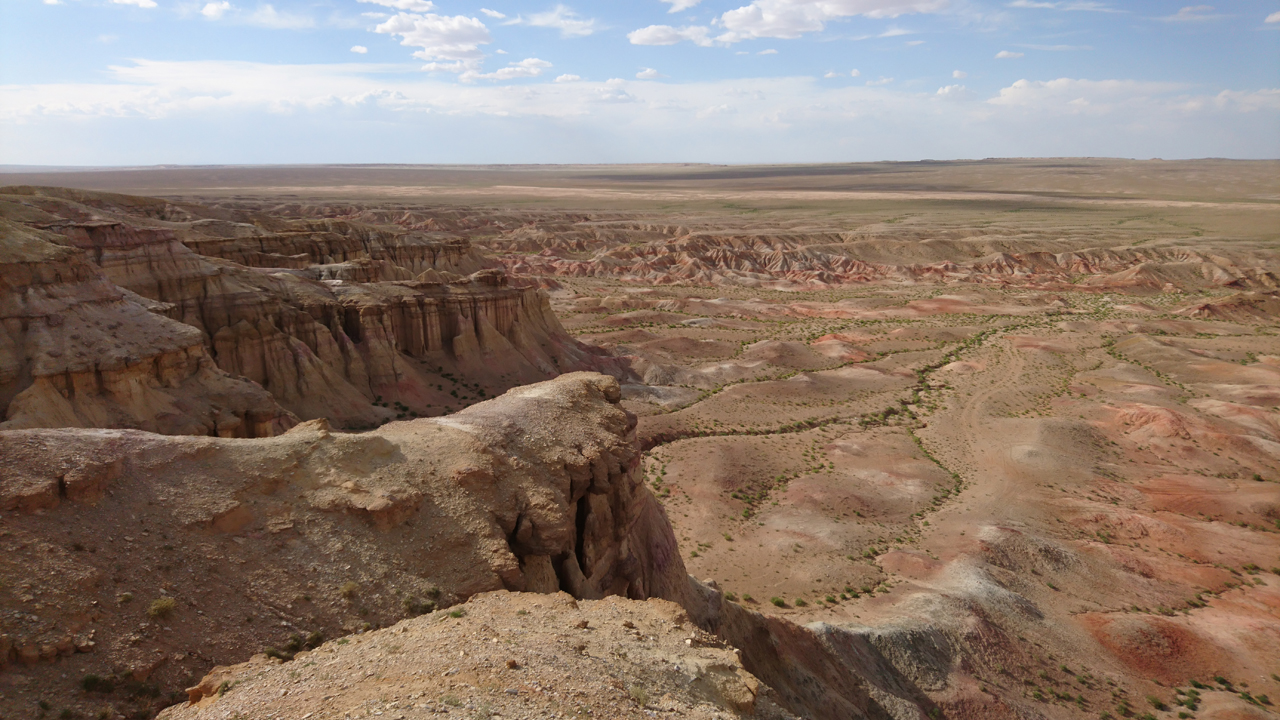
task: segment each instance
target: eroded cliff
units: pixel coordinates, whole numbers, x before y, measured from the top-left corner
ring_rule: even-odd
[[[0,510],[6,513],[0,569],[0,658],[15,692],[0,697],[0,714],[7,716],[56,686],[70,690],[86,674],[154,685],[167,705],[213,664],[240,661],[267,646],[285,647],[291,635],[333,636],[387,624],[491,590],[567,592],[576,597],[664,597],[682,603],[688,590],[683,563],[663,509],[636,474],[635,418],[620,407],[617,380],[594,373],[575,373],[519,389],[447,417],[398,422],[358,436],[331,432],[324,421],[309,421],[276,438],[248,440],[162,436],[130,430],[43,429],[0,432],[0,454],[7,462],[0,484]]]
[[[502,270],[485,269],[486,262],[463,238],[341,221],[295,220],[143,198],[51,188],[0,188],[0,213],[52,242],[79,248],[105,281],[140,301],[134,304],[200,331],[186,336],[185,345],[227,373],[253,381],[299,419],[327,418],[337,427],[367,429],[392,419],[443,414],[516,386],[579,369],[596,369],[626,378],[628,371],[619,361],[574,341],[564,332],[541,290],[511,286]],[[170,429],[161,420],[145,427],[162,432],[192,432],[190,422]],[[271,432],[270,422],[257,414],[255,431],[237,432],[245,437]],[[54,426],[68,424],[52,417],[24,422]],[[80,424],[119,425],[102,415]],[[129,336],[135,323],[121,323],[117,335]],[[146,344],[145,334],[127,341]]]
[[[0,220],[0,403],[5,419],[0,428],[53,427],[128,427],[168,433],[252,437],[270,436],[289,428],[298,421],[258,385],[240,380],[219,369],[208,355],[198,330],[152,311],[159,309],[153,302],[112,284],[82,251],[58,243],[59,236]]]

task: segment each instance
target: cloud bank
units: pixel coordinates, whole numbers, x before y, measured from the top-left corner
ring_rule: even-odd
[[[367,63],[295,65],[216,61],[190,62],[139,61],[111,68],[109,82],[0,86],[0,159],[8,163],[283,162],[642,162],[657,161],[788,162],[894,158],[1075,155],[1264,157],[1280,155],[1280,89],[1199,93],[1192,86],[1118,79],[1019,80],[986,97],[958,84],[923,92],[827,82],[811,77],[754,78],[678,83],[660,79],[589,81],[567,74],[542,82],[507,85],[503,81],[541,77],[552,63],[530,57],[489,73],[476,73],[472,85],[432,79],[412,65]],[[108,128],[117,140],[105,145],[98,140]]]

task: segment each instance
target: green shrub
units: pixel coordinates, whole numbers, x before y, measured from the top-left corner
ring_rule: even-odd
[[[112,679],[90,673],[85,675],[82,679],[81,686],[86,692],[111,693],[114,689],[114,683]]]
[[[633,685],[628,688],[628,692],[631,698],[637,702],[642,708],[647,706],[649,703],[649,696],[645,689],[639,685]]]
[[[779,597],[771,597],[770,602],[775,606],[780,607],[786,607],[786,601]]]
[[[169,597],[160,597],[153,601],[148,608],[147,613],[148,616],[155,619],[162,619],[171,615],[176,607],[176,599]]]

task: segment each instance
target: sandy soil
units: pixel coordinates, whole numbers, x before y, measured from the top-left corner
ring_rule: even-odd
[[[822,169],[746,168],[399,169],[147,171],[74,176],[93,186],[134,189],[306,216],[385,222],[464,235],[517,276],[539,281],[568,334],[626,361],[622,405],[638,416],[644,480],[665,505],[690,573],[715,581],[726,599],[762,613],[895,640],[902,664],[948,718],[1273,717],[1280,698],[1280,346],[1275,247],[1280,191],[1274,164],[1019,161]]]

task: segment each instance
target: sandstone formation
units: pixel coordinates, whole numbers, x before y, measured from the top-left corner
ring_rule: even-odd
[[[491,590],[571,593],[575,597],[663,597],[682,603],[688,591],[684,568],[663,509],[636,475],[635,418],[619,407],[619,383],[606,375],[575,373],[519,389],[447,417],[394,423],[364,435],[334,434],[323,420],[306,422],[277,437],[251,440],[162,436],[130,430],[15,429],[0,434],[5,470],[0,479],[3,633],[4,676],[16,690],[0,699],[0,717],[18,712],[25,692],[73,685],[88,674],[153,685],[165,693],[179,691],[215,663],[237,662],[268,645],[284,646],[291,634],[336,635],[386,623]]]
[[[199,330],[156,313],[157,303],[114,285],[83,251],[60,243],[61,237],[0,220],[0,407],[5,407],[3,428],[48,427],[130,427],[159,432],[258,438],[278,434],[298,421],[258,385],[233,376],[218,368],[209,356]]]
[[[332,718],[377,716],[414,718],[443,716],[525,718],[569,717],[587,714],[600,718],[647,718],[658,712],[701,720],[728,720],[739,717],[784,719],[798,717],[778,707],[769,688],[743,668],[738,651],[694,626],[679,606],[661,599],[641,603],[617,598],[579,602],[565,594],[536,596],[499,592],[482,594],[452,609],[400,622],[393,627],[299,653],[287,664],[261,654],[245,663],[215,671],[190,690],[191,703],[174,706],[160,715],[167,720],[245,716],[287,718]],[[336,686],[333,677],[350,677]]]
[[[486,261],[461,238],[335,221],[288,221],[261,214],[239,213],[144,198],[46,188],[0,187],[0,213],[32,230],[6,224],[8,234],[40,230],[44,239],[79,249],[106,280],[155,313],[199,330],[184,337],[182,348],[211,360],[226,373],[254,382],[299,419],[327,418],[337,427],[370,428],[393,417],[439,415],[519,384],[542,380],[573,369],[600,369],[625,377],[626,367],[576,343],[563,332],[541,290],[510,286],[503,271],[484,268]],[[272,414],[262,408],[237,431],[230,416],[243,408],[227,408],[224,432],[249,437],[272,433]],[[192,433],[193,422],[169,426],[164,418],[145,426],[163,432]],[[28,414],[17,426],[68,424],[53,417],[41,422],[20,404],[11,411]],[[104,416],[87,424],[114,426]]]
[[[161,193],[172,200],[13,187],[0,200],[14,236],[43,241],[12,276],[54,268],[42,291],[10,292],[25,319],[52,302],[117,293],[149,348],[180,347],[188,335],[234,381],[280,406],[282,435],[249,439],[159,436],[131,429],[33,428],[0,430],[0,613],[0,716],[170,716],[176,718],[668,717],[945,718],[1271,718],[1280,697],[1280,422],[1275,163],[1129,163],[1059,160],[805,168],[642,168],[613,177],[599,169],[232,169],[76,174],[81,182]],[[451,415],[375,426],[391,415],[440,414],[518,383],[586,365],[611,371],[528,385]],[[17,323],[25,348],[107,342],[95,334],[60,335],[57,321]],[[205,171],[218,182],[176,187],[119,184],[140,177],[190,178]],[[200,408],[213,382],[197,374],[178,398]],[[383,179],[356,192],[328,184],[350,172]],[[542,303],[543,331],[532,309],[502,320],[512,297]],[[98,279],[66,287],[72,257]],[[407,179],[468,174],[456,188]]]
[[[1255,290],[1276,290],[1280,281],[1264,250],[1211,244],[1175,237],[1154,246],[1134,247],[1128,231],[1099,232],[1083,228],[1042,228],[1010,223],[974,228],[899,221],[867,224],[852,230],[787,219],[754,222],[735,217],[709,217],[700,213],[676,223],[644,213],[509,212],[387,204],[378,206],[310,204],[275,206],[277,211],[302,217],[395,223],[408,228],[442,230],[471,237],[516,276],[608,279],[634,285],[724,285],[777,290],[814,290],[868,282],[964,283],[1044,289],[1123,290],[1142,293],[1224,287]],[[225,202],[228,207],[259,207],[255,203]]]

